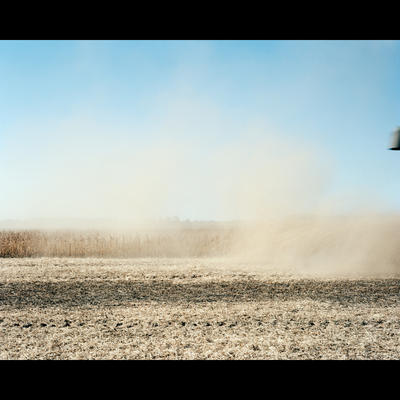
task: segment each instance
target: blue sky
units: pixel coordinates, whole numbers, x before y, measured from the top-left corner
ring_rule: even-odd
[[[236,202],[228,208],[222,198],[237,192],[264,168],[270,168],[262,180],[265,191],[259,202],[276,196],[276,203],[289,196],[305,196],[303,203],[314,204],[341,202],[346,206],[336,208],[338,212],[368,206],[386,211],[400,211],[399,153],[387,150],[391,133],[400,123],[400,41],[34,41],[0,41],[0,219],[12,218],[82,216],[104,217],[128,215],[132,207],[142,210],[150,195],[162,199],[152,204],[151,215],[198,219],[222,219],[240,217],[240,213],[220,211],[241,209]],[[236,189],[228,188],[223,195],[220,189],[233,175],[225,168],[229,163],[242,165],[237,176],[245,169],[248,173]],[[312,161],[305,175],[284,174],[285,178],[276,178],[283,169],[299,169],[299,154],[311,152]],[[266,160],[271,155],[286,161],[274,164],[252,163],[253,153]],[[275,195],[282,188],[269,182],[286,179],[280,196]],[[310,178],[316,171],[325,171],[316,179]],[[225,162],[227,151],[237,155]],[[148,171],[150,183],[142,184]],[[100,206],[92,208],[89,198]],[[157,156],[154,168],[148,165]],[[111,198],[110,190],[118,194]]]

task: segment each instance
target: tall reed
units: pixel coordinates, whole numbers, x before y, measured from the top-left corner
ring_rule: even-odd
[[[222,256],[227,253],[231,241],[232,233],[228,230],[200,229],[188,229],[176,231],[132,233],[123,233],[88,231],[41,231],[37,230],[23,231],[0,231],[0,257],[141,257],[187,257]]]

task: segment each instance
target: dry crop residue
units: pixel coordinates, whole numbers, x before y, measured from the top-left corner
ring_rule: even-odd
[[[223,259],[111,259],[31,258],[9,259],[0,259],[0,359],[7,359],[399,359],[400,345],[397,339],[400,326],[400,278],[395,276],[385,278],[318,278],[268,273],[261,270],[248,270],[245,265],[234,265]]]

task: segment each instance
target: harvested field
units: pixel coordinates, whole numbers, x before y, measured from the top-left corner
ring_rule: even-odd
[[[400,276],[326,277],[317,278],[303,273],[280,272],[221,258],[145,258],[139,259],[63,258],[2,258],[0,262],[0,359],[398,359],[400,355],[398,336],[400,331]]]

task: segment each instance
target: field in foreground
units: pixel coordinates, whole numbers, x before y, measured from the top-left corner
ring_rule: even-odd
[[[246,264],[232,263],[222,259],[166,259],[23,258],[15,259],[0,259],[0,359],[400,359],[400,277],[374,278],[325,278],[313,279],[304,275],[285,274],[254,268],[250,270]]]

